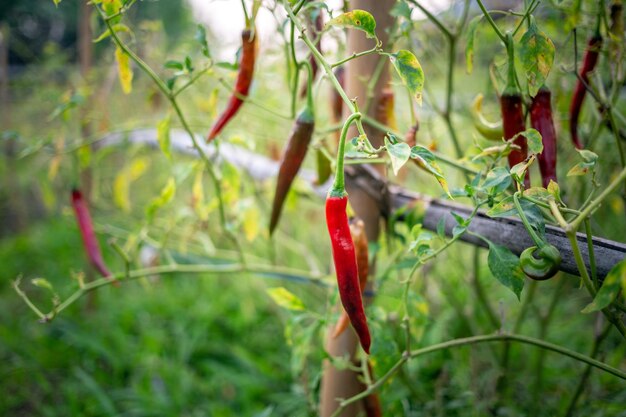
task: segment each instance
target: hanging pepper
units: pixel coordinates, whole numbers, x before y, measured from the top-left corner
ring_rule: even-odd
[[[582,66],[579,73],[580,78],[577,81],[575,89],[571,99],[569,112],[570,122],[570,133],[574,146],[578,149],[584,148],[578,136],[578,123],[581,109],[586,93],[586,84],[589,84],[589,75],[594,69],[598,61],[599,55],[603,40],[599,30],[599,19],[595,34],[588,42]]]
[[[530,278],[536,280],[546,280],[552,277],[558,272],[562,259],[561,255],[557,248],[550,244],[544,243],[543,247],[533,246],[525,249],[520,256],[520,264],[524,273]]]
[[[82,195],[81,191],[75,188],[71,194],[72,206],[76,217],[86,253],[91,264],[103,277],[112,279],[112,275],[109,271],[105,264],[101,254],[100,247],[94,232],[93,225],[88,206]],[[114,284],[119,287],[119,283],[115,280]]]
[[[350,231],[355,247],[357,265],[359,281],[359,284],[362,294],[365,290],[368,278],[369,268],[369,264],[368,241],[365,232],[365,226],[362,220],[358,219],[350,223]],[[345,310],[343,310],[341,315],[335,326],[332,336],[333,338],[337,338],[347,327],[349,323],[349,318]]]
[[[551,107],[551,92],[544,84],[532,100],[530,110],[531,126],[535,129],[542,135],[543,151],[538,157],[539,166],[542,178],[542,184],[546,189],[550,180],[557,181],[556,172],[557,152],[555,127],[554,126]]]
[[[247,97],[252,82],[257,48],[257,36],[255,30],[246,29],[242,33],[242,50],[238,74],[235,86],[235,92],[230,98],[227,105],[213,126],[207,138],[207,142],[211,142],[221,131],[225,126],[235,115],[243,103],[242,97]]]
[[[483,94],[478,94],[473,101],[471,109],[472,120],[475,128],[485,139],[497,141],[501,141],[504,136],[503,132],[502,121],[496,122],[491,122],[486,119],[485,118],[481,110],[482,108]]]
[[[308,106],[298,116],[287,143],[282,159],[278,175],[271,215],[269,229],[270,235],[272,235],[278,223],[284,202],[293,181],[299,170],[306,155],[314,130],[314,119],[313,114]]]
[[[365,352],[369,354],[371,339],[364,310],[359,282],[358,270],[355,247],[351,235],[346,211],[348,200],[348,196],[345,190],[345,185],[343,168],[344,162],[345,140],[349,126],[353,120],[361,117],[360,113],[353,113],[344,124],[341,134],[337,158],[337,162],[334,182],[327,196],[325,209],[327,226],[332,246],[333,257],[341,302],[345,310]]]
[[[505,140],[509,140],[525,130],[525,121],[522,104],[523,103],[522,96],[517,84],[515,71],[513,41],[511,34],[507,34],[508,71],[507,84],[500,98],[501,110],[502,115],[504,136]],[[508,156],[509,167],[512,167],[524,161],[527,156],[527,145],[525,137],[520,135],[515,139],[513,143],[521,148],[520,150],[514,149]],[[526,188],[530,187],[530,180],[529,173],[527,170],[524,182]]]

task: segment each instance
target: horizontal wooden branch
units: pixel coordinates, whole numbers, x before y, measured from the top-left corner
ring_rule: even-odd
[[[452,230],[457,223],[451,212],[467,218],[472,211],[471,207],[444,200],[435,199],[389,183],[370,167],[362,165],[346,165],[346,181],[348,188],[360,188],[378,202],[381,213],[389,217],[393,212],[408,205],[419,203],[425,208],[422,227],[435,232],[441,219],[445,219],[445,235],[452,236]],[[506,247],[519,255],[525,248],[535,245],[520,220],[516,218],[492,218],[479,210],[468,229],[495,243]],[[278,173],[279,164],[275,161],[246,149],[227,143],[221,143],[218,153],[214,144],[203,145],[203,149],[212,160],[218,163],[221,158],[258,180],[265,180],[273,177]],[[596,261],[597,274],[601,278],[605,277],[611,268],[626,257],[626,244],[593,236],[593,244]],[[560,250],[563,258],[560,270],[573,274],[578,274],[570,244],[564,232],[560,228],[547,225],[546,230],[546,239]],[[156,129],[143,129],[124,133],[112,133],[99,142],[103,147],[123,143],[143,143],[158,149]],[[186,133],[177,129],[171,131],[171,146],[174,151],[192,156],[197,156]],[[298,175],[312,186],[312,191],[321,197],[325,196],[331,180],[325,184],[317,186],[313,185],[317,176],[311,171],[303,169]],[[585,233],[578,233],[577,237],[587,268],[589,268],[589,259]],[[486,242],[466,232],[459,240],[486,248]],[[204,139],[198,136],[199,142],[204,144]]]

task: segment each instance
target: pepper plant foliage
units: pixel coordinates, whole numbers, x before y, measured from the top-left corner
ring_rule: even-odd
[[[70,194],[63,178],[92,191],[91,203],[113,211],[109,227],[96,227],[78,219],[88,257],[103,277],[87,281],[83,272],[67,282],[40,276],[29,281],[40,293],[36,301],[18,278],[13,289],[42,322],[52,322],[88,293],[117,282],[122,292],[137,279],[148,289],[154,277],[201,275],[273,280],[257,294],[276,308],[275,315],[284,319],[284,340],[291,349],[290,373],[306,400],[301,415],[319,415],[318,402],[330,401],[319,386],[328,383],[321,361],[355,374],[361,394],[337,402],[334,416],[365,398],[385,410],[384,415],[414,414],[463,415],[458,409],[476,408],[480,413],[535,415],[539,397],[548,397],[546,415],[578,408],[581,391],[572,387],[569,397],[544,395],[543,389],[562,394],[545,360],[546,350],[559,355],[555,365],[580,387],[588,386],[589,370],[577,371],[567,361],[577,361],[611,374],[598,382],[623,405],[624,362],[609,355],[604,362],[595,357],[606,337],[625,343],[626,260],[601,270],[605,260],[596,258],[594,234],[617,240],[625,224],[626,152],[623,96],[625,46],[620,1],[564,3],[526,0],[514,10],[488,10],[480,0],[438,14],[417,0],[387,1],[395,22],[382,29],[371,10],[333,10],[323,1],[243,1],[242,49],[218,63],[219,40],[202,25],[191,26],[186,43],[165,54],[143,43],[149,24],[139,25],[128,11],[142,9],[137,0],[94,0],[89,4],[99,21],[94,39],[116,69],[123,102],[149,90],[153,107],[146,136],[132,134],[100,148],[85,137],[71,144],[64,137],[34,143],[20,150],[21,159],[54,149],[46,181]],[[71,119],[98,113],[91,88],[65,94],[49,119],[71,133]],[[330,355],[336,339],[327,336],[344,309],[362,344],[355,355]],[[352,241],[346,214],[370,219],[364,230],[378,231],[384,213],[384,236],[371,236],[366,256]],[[582,37],[606,36],[596,73],[580,72]],[[363,57],[378,59],[367,76],[354,77],[363,84],[362,97],[353,97],[336,70],[355,68]],[[535,372],[512,390],[511,376],[519,377],[529,356],[513,348],[517,342],[537,347]],[[457,346],[491,343],[484,363],[474,364],[451,353]],[[569,142],[568,119],[561,110],[576,107],[576,122],[586,148]],[[276,19],[275,45],[259,31],[261,11]],[[561,313],[576,323],[553,337],[549,332],[552,318]],[[355,261],[369,258],[370,286],[361,289]],[[346,36],[361,36],[371,43],[371,50],[349,51],[344,41]],[[376,166],[377,177],[354,177],[353,164]],[[113,239],[103,250],[111,268],[105,268],[95,237],[95,232]],[[572,90],[582,79],[587,104],[570,103]],[[553,100],[530,117],[530,109],[539,93]],[[415,202],[396,207],[406,189],[422,194]],[[431,216],[436,203],[446,204],[450,212],[433,222]],[[331,124],[328,107],[342,108],[344,120]],[[486,224],[517,232],[502,237],[476,223]],[[584,348],[581,327],[594,345],[590,356],[579,351]],[[426,364],[415,358],[435,351],[447,351]],[[596,314],[602,331],[592,329],[586,314]],[[388,79],[386,101],[376,83]],[[486,367],[501,375],[485,382]],[[125,141],[124,153],[107,150]],[[205,137],[220,115],[228,117]],[[47,312],[39,303],[42,296],[52,306]],[[364,208],[371,199],[381,212]],[[319,196],[328,193],[325,213]],[[277,405],[280,416],[294,411]],[[342,102],[329,104],[327,96],[338,97]],[[513,97],[508,108],[500,96]],[[326,218],[329,236],[319,224]],[[556,151],[559,165],[547,155]],[[116,172],[102,175],[105,165]],[[271,407],[255,415],[271,415]],[[569,22],[564,36],[561,21]],[[159,151],[145,150],[146,142]],[[337,42],[336,51],[324,49]],[[68,3],[52,0],[60,8]]]

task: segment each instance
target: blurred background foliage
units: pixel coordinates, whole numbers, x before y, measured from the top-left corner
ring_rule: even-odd
[[[119,272],[124,264],[107,243],[110,238],[131,249],[134,268],[153,246],[160,258],[185,263],[220,263],[233,261],[234,247],[221,234],[212,190],[194,158],[177,155],[171,161],[157,150],[130,144],[99,148],[97,142],[110,133],[157,126],[171,111],[146,76],[136,69],[132,95],[122,94],[110,41],[94,44],[94,66],[82,77],[77,62],[78,1],[65,0],[56,8],[51,1],[0,2],[0,21],[10,38],[8,98],[2,109],[0,185],[0,387],[0,414],[10,416],[311,416],[316,414],[325,329],[337,319],[337,294],[324,287],[269,275],[251,274],[199,275],[177,274],[149,278],[88,294],[48,325],[40,324],[10,286],[21,275],[25,291],[45,310],[51,307],[50,294],[29,284],[32,278],[45,277],[62,298],[75,290],[77,273],[91,280],[69,204],[69,191],[78,182],[78,169],[92,168],[92,212],[107,264]],[[511,348],[510,382],[504,399],[495,391],[501,352],[500,345],[482,345],[441,352],[412,361],[380,393],[386,415],[439,416],[551,416],[563,413],[585,367],[565,357],[515,345]],[[226,163],[220,168],[228,207],[249,259],[326,273],[330,270],[330,254],[320,202],[302,181],[290,195],[277,239],[266,239],[273,180],[256,182]],[[472,287],[472,248],[459,243],[420,271],[409,305],[414,307],[412,328],[419,347],[454,338],[496,331],[476,301]],[[205,63],[195,40],[197,30],[191,9],[183,0],[139,1],[126,18],[134,33],[133,48],[165,78],[174,72],[162,64],[189,56],[198,67]],[[598,324],[595,317],[578,313],[589,301],[574,277],[562,275],[548,282],[526,286],[525,297],[536,288],[520,331],[587,354]],[[398,44],[415,51],[424,67],[430,89],[421,116],[420,142],[454,155],[444,127],[428,101],[442,102],[445,74],[444,41],[431,23],[418,21]],[[408,274],[407,265],[396,265],[379,280],[375,302],[368,310],[374,335],[374,373],[381,376],[397,359],[404,347],[402,281]],[[469,120],[468,104],[478,91],[490,96],[487,113],[497,118],[496,97],[487,72],[497,40],[488,28],[481,26],[472,75],[465,74],[463,48],[459,48],[454,105],[455,120],[468,156],[478,140]],[[226,132],[230,142],[268,156],[283,146],[292,122],[248,104]],[[182,106],[194,130],[205,133],[229,93],[219,82],[220,77],[232,83],[235,73],[231,69],[215,68],[185,93]],[[288,113],[283,44],[277,41],[264,44],[252,93],[268,107]],[[594,369],[577,416],[624,416],[626,390],[622,381]],[[491,276],[481,251],[480,279],[506,330],[512,330],[522,304]],[[564,119],[559,117],[559,173],[563,192],[574,207],[590,190],[589,180],[564,177],[578,158],[565,136]],[[563,21],[571,2],[564,1],[562,10],[546,2],[540,27],[555,41],[559,65],[575,66]],[[626,223],[621,198],[615,197],[594,216],[594,231],[601,236],[622,241]],[[597,180],[605,185],[619,164],[610,133],[599,133],[595,146],[603,161]],[[403,240],[386,237],[378,244],[379,267],[382,271],[411,237],[411,225],[397,224],[392,227]],[[550,81],[559,114],[565,114],[574,79],[555,66]],[[441,196],[437,183],[411,165],[397,182],[430,195]],[[153,222],[146,221],[145,209],[172,176],[177,181],[175,202],[162,208]],[[616,333],[608,335],[598,359],[623,368],[626,346]],[[282,310],[267,294],[265,289],[283,286],[304,301],[305,311]],[[127,184],[128,207],[121,208],[114,187],[116,177],[140,164],[143,172]],[[405,131],[410,123],[405,91],[395,84],[398,130]],[[318,126],[328,126],[327,84],[318,90]],[[596,2],[584,1],[578,35],[589,33]],[[444,167],[450,185],[463,184],[461,175]],[[102,24],[92,15],[93,37],[103,32]],[[441,16],[447,21],[458,15],[459,4]],[[193,188],[199,183],[204,192],[201,207]],[[541,388],[536,387],[539,366],[543,369]],[[209,29],[209,46],[218,45]],[[97,145],[87,150],[83,141]]]

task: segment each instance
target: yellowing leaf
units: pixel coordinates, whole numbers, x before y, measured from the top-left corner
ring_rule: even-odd
[[[367,11],[357,9],[344,13],[328,22],[327,25],[340,26],[348,27],[364,31],[366,33],[366,37],[371,38],[375,38],[376,36],[375,32],[376,26],[376,22],[373,16]]]
[[[146,210],[146,214],[149,220],[152,221],[157,210],[164,206],[172,200],[175,194],[176,190],[176,184],[174,178],[169,177],[168,181],[161,191],[159,196],[154,198],[149,205]]]
[[[115,53],[116,59],[118,66],[118,73],[120,82],[122,89],[125,94],[131,94],[132,88],[133,72],[130,63],[130,58],[121,48],[117,47]]]
[[[539,89],[544,83],[551,69],[554,60],[555,50],[554,44],[544,33],[539,30],[533,17],[531,15],[531,23],[529,28],[520,41],[519,56],[525,71],[527,81],[530,95],[534,97]]]
[[[401,50],[396,53],[390,55],[390,59],[403,82],[410,92],[415,98],[418,104],[422,105],[422,92],[424,84],[424,73],[418,60],[413,53],[407,50]]]
[[[254,240],[258,235],[260,228],[259,226],[260,222],[260,213],[257,206],[255,204],[251,204],[242,212],[242,226],[246,239],[250,242]]]
[[[140,177],[145,172],[149,165],[149,158],[137,158],[131,162],[131,164],[127,166],[118,173],[113,184],[113,199],[115,204],[125,212],[130,212],[131,208],[131,204],[129,195],[130,193],[130,187],[131,183]]]
[[[268,288],[266,291],[276,304],[286,309],[294,311],[301,311],[306,309],[303,303],[299,298],[284,287],[275,287],[273,288]]]

